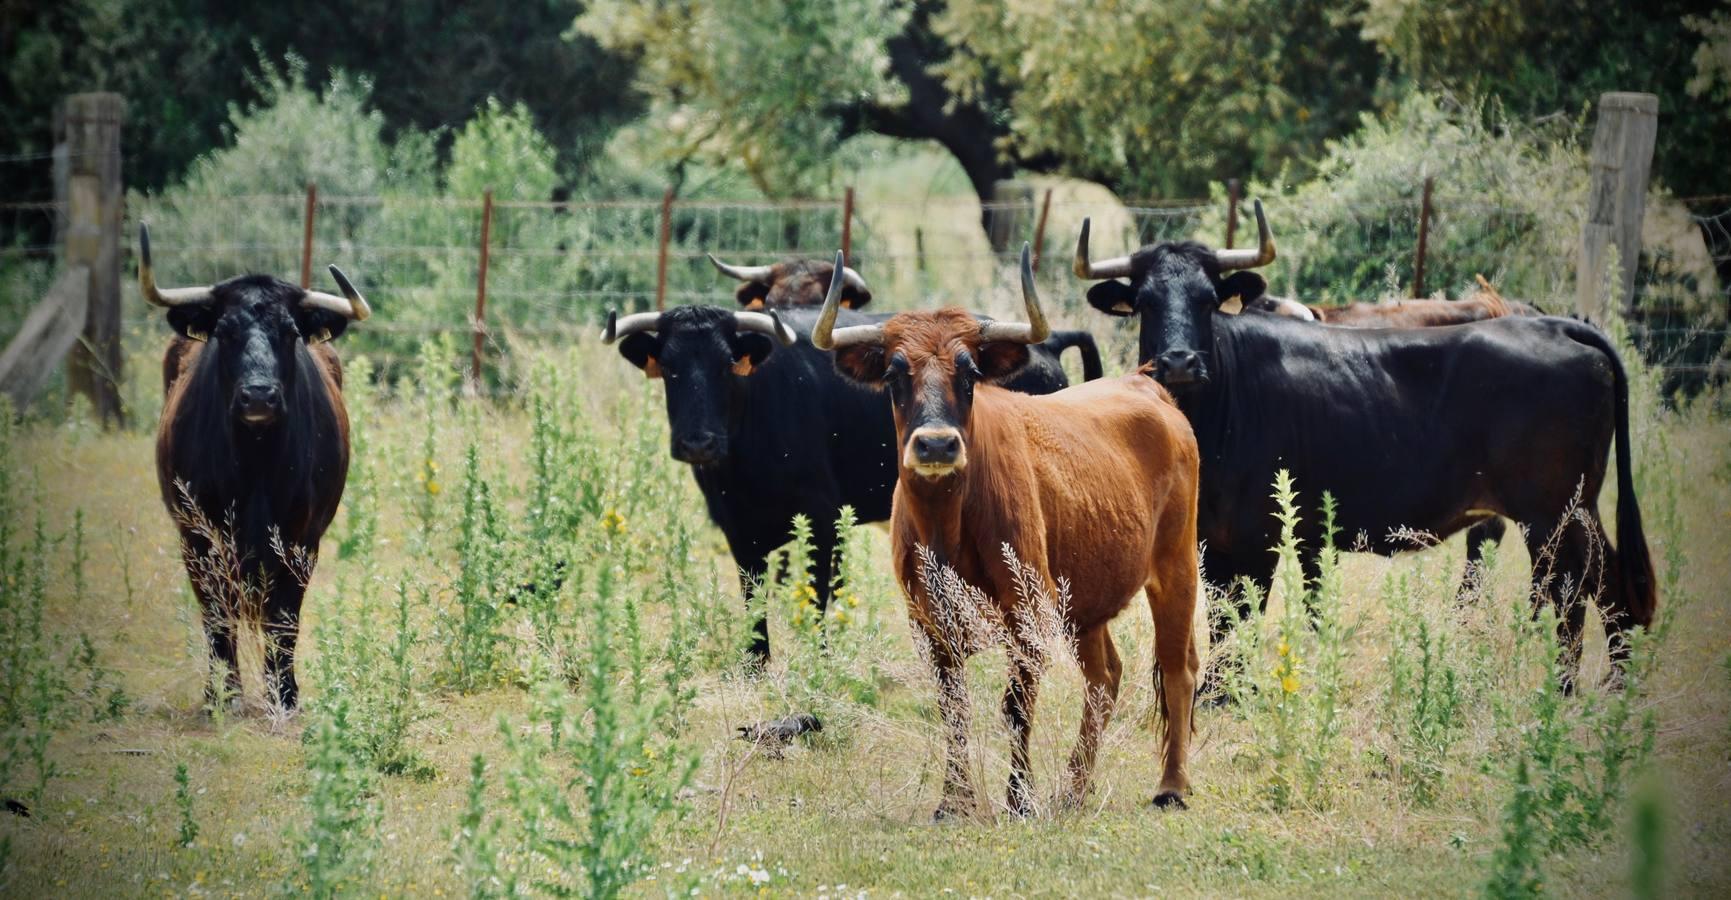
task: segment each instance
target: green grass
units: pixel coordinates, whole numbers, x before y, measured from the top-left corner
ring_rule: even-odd
[[[731,563],[687,472],[667,457],[662,391],[604,348],[586,341],[569,349],[517,349],[524,389],[497,404],[424,397],[409,384],[372,395],[354,426],[369,458],[348,488],[366,507],[332,526],[306,602],[300,663],[307,708],[295,718],[202,712],[205,660],[172,526],[157,496],[150,433],[102,434],[78,423],[26,426],[8,457],[12,552],[31,547],[36,509],[44,514],[47,583],[42,625],[67,673],[46,753],[52,772],[28,819],[0,813],[0,892],[10,896],[269,894],[320,888],[339,895],[498,894],[480,870],[512,873],[521,885],[583,887],[582,859],[629,860],[631,893],[1077,895],[1476,895],[1500,872],[1522,732],[1542,713],[1592,762],[1612,699],[1594,688],[1546,713],[1539,705],[1550,651],[1523,631],[1527,555],[1514,539],[1495,555],[1484,600],[1454,607],[1463,540],[1396,559],[1343,555],[1326,636],[1292,632],[1283,587],[1243,648],[1255,693],[1233,708],[1198,711],[1189,812],[1160,813],[1147,805],[1159,776],[1150,625],[1137,603],[1113,626],[1126,666],[1122,703],[1101,749],[1094,792],[1083,809],[1035,819],[929,824],[940,785],[942,741],[930,677],[916,660],[881,530],[860,529],[845,591],[859,601],[817,642],[796,582],[765,591],[777,660],[762,678],[745,678],[732,661],[746,630]],[[1656,666],[1627,713],[1631,740],[1650,715],[1655,745],[1637,775],[1653,792],[1613,798],[1604,827],[1556,851],[1545,833],[1517,846],[1547,894],[1617,895],[1656,881],[1648,860],[1672,861],[1661,881],[1677,894],[1722,895],[1731,889],[1727,645],[1731,645],[1727,423],[1703,406],[1686,414],[1645,413],[1636,433],[1644,505],[1672,624],[1655,642]],[[1054,791],[1079,723],[1081,677],[1058,666],[1044,680],[1033,733],[1037,793]],[[1007,739],[996,718],[1003,657],[989,653],[969,665],[980,794],[1000,805],[1007,771]],[[738,725],[818,706],[826,729],[776,755],[735,740]],[[476,627],[496,640],[487,678],[450,679],[450,648]],[[637,815],[633,843],[588,851],[595,815]],[[505,599],[555,556],[570,561],[564,585],[542,597]],[[1280,636],[1301,648],[1294,700],[1280,701]],[[1592,625],[1583,684],[1596,684],[1607,664]],[[36,770],[25,764],[0,794],[31,796]],[[531,820],[537,797],[569,804],[568,816]],[[309,840],[341,840],[341,858],[308,856]],[[597,627],[607,630],[609,666],[597,670]],[[598,743],[596,705],[608,710],[609,743]],[[1314,668],[1338,652],[1338,671],[1319,682]],[[1306,694],[1324,681],[1338,688],[1333,700]],[[1313,515],[1320,498],[1298,497],[1298,514]],[[376,536],[337,552],[352,531]],[[1062,321],[1106,331],[1098,317]],[[584,794],[606,772],[606,796]],[[1270,791],[1295,776],[1302,790]]]

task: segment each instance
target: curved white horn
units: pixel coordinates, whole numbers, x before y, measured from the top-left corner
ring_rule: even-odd
[[[843,252],[838,250],[835,259],[831,282],[821,311],[810,338],[812,344],[820,350],[830,350],[851,345],[881,341],[883,332],[881,324],[850,326],[835,330],[834,323],[838,314],[841,291],[846,279],[847,270]]]
[[[1091,226],[1091,217],[1084,219],[1079,237],[1072,269],[1078,278],[1101,280],[1129,276],[1131,272],[1131,260],[1129,256],[1116,257],[1094,263],[1089,261],[1089,238]]]
[[[853,268],[844,266],[842,270],[845,287],[846,286],[860,292],[869,292],[869,288],[864,278]]]
[[[304,306],[323,309],[348,318],[357,322],[364,321],[371,316],[370,307],[363,297],[339,268],[333,264],[328,267],[344,296],[339,296],[317,291],[307,291],[300,302]]]
[[[1050,329],[1039,303],[1034,281],[1030,245],[1025,242],[1021,257],[1020,272],[1025,309],[1029,321],[1025,323],[1003,322],[988,322],[981,325],[980,335],[981,341],[1008,341],[1029,344],[1044,341],[1050,334]]]
[[[140,254],[138,266],[138,274],[141,292],[145,300],[153,305],[166,308],[210,302],[213,298],[210,286],[160,289],[155,285],[152,267],[148,225],[140,222]]]
[[[1276,254],[1274,242],[1266,220],[1261,202],[1258,198],[1253,205],[1259,233],[1258,247],[1254,249],[1219,249],[1215,251],[1216,260],[1221,270],[1239,269],[1259,267],[1274,261]]]
[[[767,282],[772,274],[772,266],[735,266],[721,262],[714,254],[706,253],[707,257],[714,267],[723,274],[744,282]]]
[[[631,314],[620,318],[615,310],[609,310],[606,324],[600,339],[605,344],[610,344],[621,338],[638,332],[655,331],[660,317],[660,313],[648,312]]]
[[[736,327],[738,330],[762,333],[773,337],[783,346],[791,346],[797,339],[797,335],[773,311],[768,314],[744,311],[735,312]]]

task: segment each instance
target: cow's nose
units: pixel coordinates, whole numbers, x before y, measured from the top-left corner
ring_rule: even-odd
[[[1199,354],[1193,350],[1174,350],[1162,355],[1157,361],[1156,370],[1156,378],[1165,385],[1182,385],[1203,382],[1207,380],[1206,370]]]
[[[279,385],[272,383],[254,383],[241,385],[238,392],[238,399],[242,415],[250,420],[259,420],[272,417],[280,410],[282,403],[282,393]]]
[[[722,439],[717,434],[705,432],[682,438],[675,442],[672,454],[676,460],[696,465],[705,465],[713,463],[720,459],[724,446]]]
[[[923,465],[947,465],[955,463],[960,453],[961,441],[959,434],[953,431],[917,433],[913,439],[913,447],[916,460]]]

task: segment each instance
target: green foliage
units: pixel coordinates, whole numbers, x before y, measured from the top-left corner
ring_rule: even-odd
[[[466,450],[462,510],[456,547],[458,571],[453,588],[453,603],[440,612],[439,632],[444,650],[444,668],[441,679],[459,690],[471,691],[496,684],[504,677],[501,624],[505,614],[499,593],[501,550],[507,543],[489,482],[481,475],[478,445],[471,440]]]
[[[428,780],[436,773],[408,743],[408,729],[420,717],[413,649],[420,636],[411,619],[413,609],[427,605],[425,590],[419,591],[419,603],[412,603],[409,584],[399,580],[391,620],[391,640],[384,642],[383,622],[376,618],[376,579],[367,576],[354,594],[357,603],[321,621],[316,633],[319,653],[315,660],[319,693],[306,705],[313,716],[337,715],[330,707],[340,703],[348,724],[340,736],[349,742],[347,756],[383,774]]]
[[[1416,93],[1385,117],[1364,116],[1358,132],[1328,144],[1312,180],[1292,185],[1286,173],[1251,180],[1245,196],[1263,198],[1280,256],[1264,273],[1273,293],[1290,295],[1308,303],[1345,303],[1395,295],[1409,297],[1423,183],[1431,175],[1436,179],[1427,261],[1426,290],[1458,297],[1473,289],[1475,275],[1484,274],[1506,297],[1546,299],[1570,292],[1574,271],[1569,251],[1577,240],[1586,183],[1585,161],[1566,122],[1544,127],[1520,125],[1490,105],[1463,106],[1447,98]],[[1222,212],[1211,210],[1198,224],[1199,235],[1223,234]]]
[[[356,756],[352,713],[345,698],[337,697],[323,704],[307,731],[308,752],[306,767],[310,785],[306,800],[309,819],[298,835],[302,881],[286,887],[295,892],[305,891],[320,899],[352,894],[367,875],[376,852],[379,811],[365,767],[365,761]]]
[[[1385,703],[1385,717],[1398,749],[1397,769],[1412,799],[1422,807],[1435,803],[1448,773],[1449,752],[1463,735],[1472,689],[1468,672],[1458,659],[1462,649],[1450,646],[1447,631],[1432,624],[1429,613],[1414,604],[1412,585],[1407,573],[1389,572],[1383,581],[1382,600],[1390,615],[1391,639],[1386,660],[1389,682]],[[1488,662],[1482,654],[1473,662],[1482,667]]]
[[[1103,181],[1128,197],[1189,197],[1205,193],[1210,184],[1231,177],[1271,173],[1314,154],[1326,140],[1350,129],[1358,112],[1369,107],[1378,69],[1373,47],[1339,22],[1347,5],[1329,0],[1288,3],[1272,0],[1235,0],[1205,4],[1155,0],[1055,5],[1031,0],[966,0],[947,4],[933,26],[956,52],[938,67],[957,96],[972,100],[999,84],[1007,91],[1011,138],[1021,156],[1056,156],[1063,171]]]
[[[492,97],[486,102],[457,134],[452,144],[451,161],[445,176],[447,190],[452,196],[474,198],[491,189],[498,200],[548,200],[558,182],[554,149],[536,129],[533,117],[521,102],[508,108]]]
[[[835,106],[854,100],[892,101],[884,43],[899,32],[908,13],[902,5],[881,0],[828,0],[824,2],[716,0],[695,3],[598,1],[590,4],[574,29],[635,60],[638,87],[651,98],[650,119],[659,126],[648,138],[650,153],[677,171],[693,160],[719,164],[737,161],[765,194],[796,197],[823,184],[840,132]]]
[[[194,814],[193,797],[188,770],[185,763],[177,763],[174,778],[176,787],[175,801],[179,816],[178,847],[191,848],[194,844],[199,833],[199,828]]]

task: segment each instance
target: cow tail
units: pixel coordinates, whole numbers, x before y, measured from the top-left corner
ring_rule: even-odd
[[[1094,339],[1091,333],[1085,330],[1062,330],[1053,332],[1046,342],[1057,356],[1070,347],[1076,347],[1081,354],[1083,367],[1083,381],[1097,380],[1103,376],[1103,369],[1100,356]]]
[[[1615,446],[1618,494],[1616,521],[1615,576],[1618,582],[1613,588],[1621,593],[1623,611],[1630,617],[1629,624],[1650,627],[1656,611],[1656,585],[1655,572],[1645,534],[1633,480],[1629,418],[1629,389],[1626,371],[1618,354],[1603,332],[1594,326],[1577,324],[1570,329],[1572,338],[1601,351],[1610,363],[1615,379]]]

